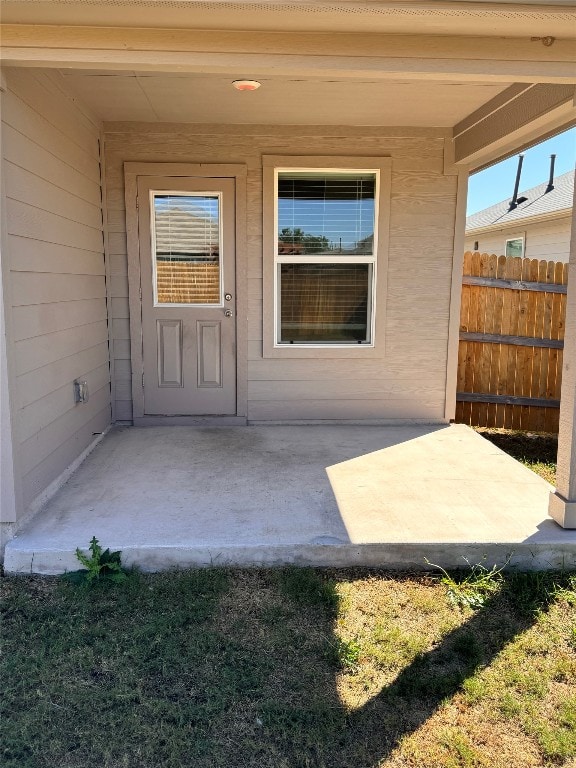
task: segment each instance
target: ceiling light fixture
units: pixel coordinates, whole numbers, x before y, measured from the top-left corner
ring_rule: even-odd
[[[232,82],[234,88],[240,91],[255,91],[261,86],[260,82],[253,80],[236,80]]]

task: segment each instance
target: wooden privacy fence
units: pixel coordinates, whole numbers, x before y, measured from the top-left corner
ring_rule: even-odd
[[[568,265],[560,262],[542,261],[467,252],[464,257],[458,369],[456,421],[468,425],[554,432],[558,430]]]

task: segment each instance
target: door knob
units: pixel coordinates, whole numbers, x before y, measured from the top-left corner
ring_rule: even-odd
[[[228,309],[226,309],[224,313],[226,317],[231,317],[233,313],[232,310]]]

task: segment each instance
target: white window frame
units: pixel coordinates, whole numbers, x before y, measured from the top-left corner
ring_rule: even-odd
[[[388,240],[390,209],[391,157],[309,157],[263,156],[264,184],[263,226],[264,236],[263,297],[263,357],[338,358],[384,357],[386,285],[388,252]],[[345,173],[352,175],[359,173],[375,173],[374,226],[374,243],[372,255],[316,257],[312,255],[298,257],[278,254],[278,175],[283,172]],[[279,269],[282,263],[322,264],[335,263],[351,264],[358,263],[367,263],[372,265],[371,285],[369,291],[369,340],[365,342],[279,343],[280,325]]]
[[[278,253],[278,233],[275,239],[274,250],[274,324],[275,328],[274,341],[275,348],[283,348],[287,346],[299,348],[345,348],[361,346],[374,348],[376,301],[377,258],[378,244],[378,220],[380,173],[379,169],[341,169],[331,168],[312,169],[314,173],[334,174],[338,173],[351,176],[358,174],[374,174],[375,180],[374,211],[374,226],[372,255],[338,256],[283,256]],[[281,327],[280,264],[368,264],[372,266],[368,295],[367,320],[368,340],[364,342],[312,342],[288,343],[280,341]],[[280,173],[288,172],[308,172],[309,168],[290,168],[274,168],[274,229],[277,234],[279,229],[278,214],[278,185]]]
[[[517,236],[506,238],[505,243],[504,253],[506,257],[508,257],[507,252],[507,247],[509,242],[513,242],[518,240],[522,240],[522,252],[519,258],[524,258],[525,252],[525,235],[517,235]]]

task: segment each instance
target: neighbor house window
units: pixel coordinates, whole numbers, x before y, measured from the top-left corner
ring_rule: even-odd
[[[507,239],[505,245],[505,255],[513,257],[523,257],[524,253],[524,237],[518,237],[520,238]]]
[[[275,175],[276,197],[275,226],[275,346],[345,346],[372,345],[374,340],[374,321],[377,236],[379,171],[374,170],[277,169]]]

